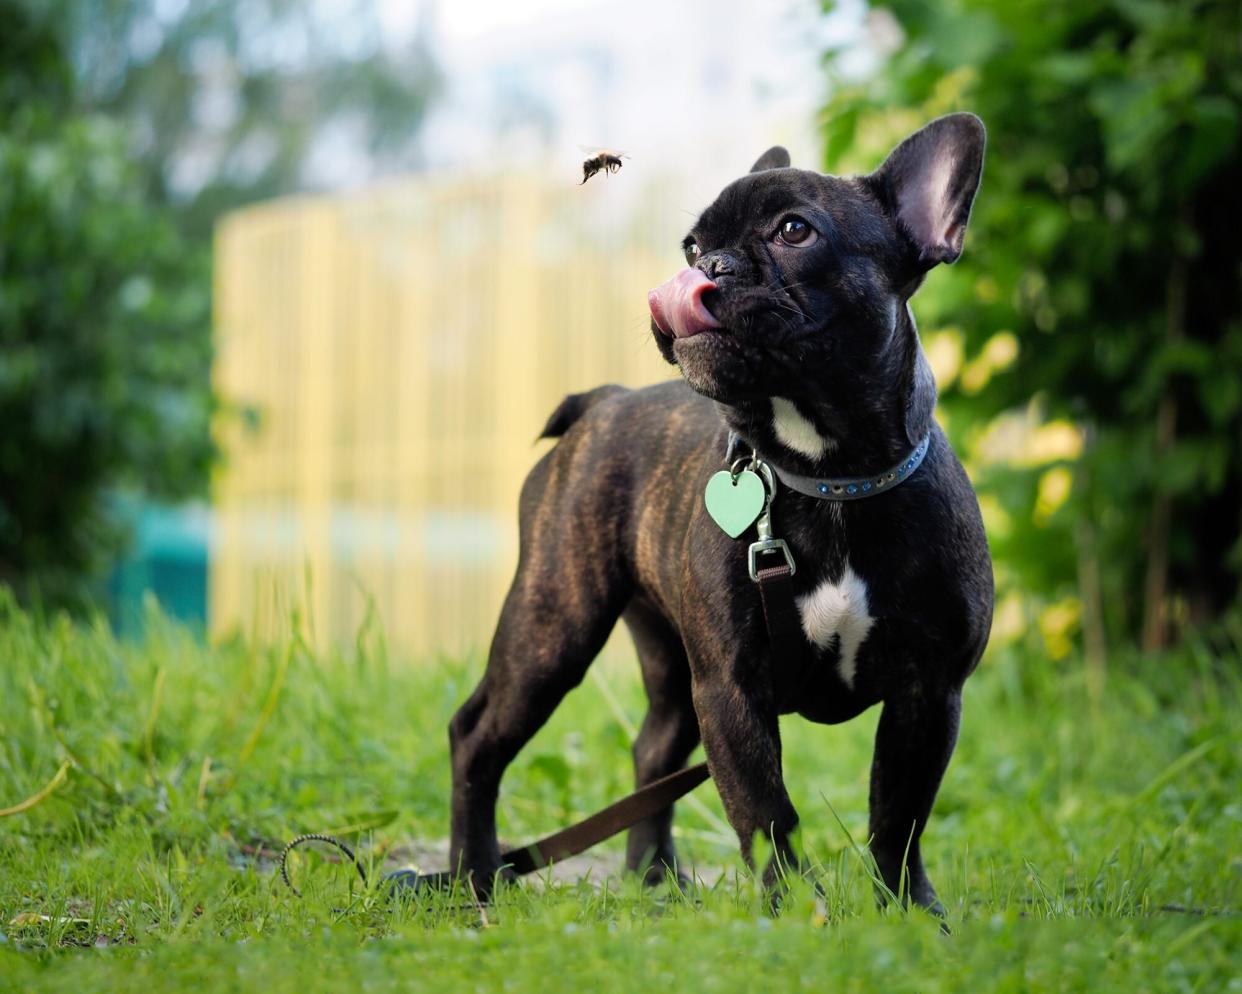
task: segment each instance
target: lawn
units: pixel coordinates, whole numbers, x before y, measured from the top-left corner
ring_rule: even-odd
[[[686,894],[614,875],[622,840],[607,843],[586,880],[555,878],[506,889],[483,914],[450,897],[398,904],[360,883],[347,866],[306,856],[295,864],[306,897],[294,898],[274,873],[272,851],[301,831],[331,831],[355,843],[373,870],[441,847],[448,818],[447,720],[481,670],[481,658],[408,664],[388,657],[379,624],[364,629],[348,650],[318,655],[293,634],[282,644],[260,647],[241,640],[208,647],[156,616],[143,644],[120,643],[102,626],[37,620],[0,599],[0,809],[34,796],[66,768],[53,791],[21,813],[0,818],[0,990],[251,990],[300,992],[374,989],[499,990],[771,989],[960,991],[1241,991],[1242,933],[1242,658],[1238,643],[1114,663],[1104,681],[1088,681],[1079,661],[1052,664],[1030,653],[994,652],[967,687],[962,737],[925,839],[925,857],[953,924],[948,938],[924,914],[876,909],[864,854],[868,762],[876,714],[830,729],[790,718],[782,723],[788,784],[803,819],[802,841],[821,888],[796,880],[777,918],[744,870],[710,782],[678,807],[679,846],[701,881]],[[620,654],[596,667],[514,764],[501,797],[501,836],[516,842],[544,833],[629,792],[629,739],[643,712],[636,668]]]

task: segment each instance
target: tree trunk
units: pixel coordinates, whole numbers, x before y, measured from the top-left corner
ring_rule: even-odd
[[[1156,415],[1155,465],[1156,476],[1148,534],[1148,556],[1144,598],[1144,617],[1142,633],[1142,647],[1149,652],[1165,647],[1168,633],[1167,613],[1170,533],[1172,505],[1172,495],[1161,486],[1160,475],[1176,440],[1177,404],[1173,383],[1166,380]],[[1179,255],[1174,257],[1167,284],[1166,339],[1169,343],[1178,342],[1184,337],[1188,272],[1187,260]]]
[[[1096,527],[1090,513],[1080,515],[1075,528],[1078,584],[1082,607],[1082,625],[1087,666],[1093,695],[1101,694],[1107,666],[1107,628],[1105,622]],[[1089,468],[1091,452],[1095,434],[1092,425],[1082,425],[1081,432],[1084,440],[1083,453],[1076,465],[1075,490],[1082,495],[1089,512],[1093,504],[1092,482]]]

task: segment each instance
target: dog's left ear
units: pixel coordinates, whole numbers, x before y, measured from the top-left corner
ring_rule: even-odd
[[[938,263],[953,263],[960,255],[973,200],[980,181],[987,134],[982,121],[971,113],[955,113],[937,119],[907,138],[891,152],[881,167],[865,179],[893,214],[901,233],[913,244],[921,271]]]
[[[773,146],[761,155],[749,171],[753,173],[776,168],[785,168],[791,166],[791,159],[787,150],[781,146]]]

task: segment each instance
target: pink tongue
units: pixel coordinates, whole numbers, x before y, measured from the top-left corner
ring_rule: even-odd
[[[701,270],[691,267],[686,267],[664,283],[649,292],[648,299],[652,316],[659,330],[667,335],[678,338],[687,338],[707,330],[723,327],[702,302],[703,294],[717,287]]]

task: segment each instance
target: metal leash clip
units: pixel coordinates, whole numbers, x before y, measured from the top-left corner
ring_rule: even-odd
[[[784,539],[773,538],[771,522],[771,507],[776,495],[776,481],[772,469],[758,457],[756,452],[751,461],[751,468],[756,471],[764,483],[767,494],[763,509],[756,522],[757,540],[748,547],[748,572],[752,581],[759,582],[757,557],[764,554],[778,553],[782,554],[792,576],[796,571],[796,566],[790,550]]]

